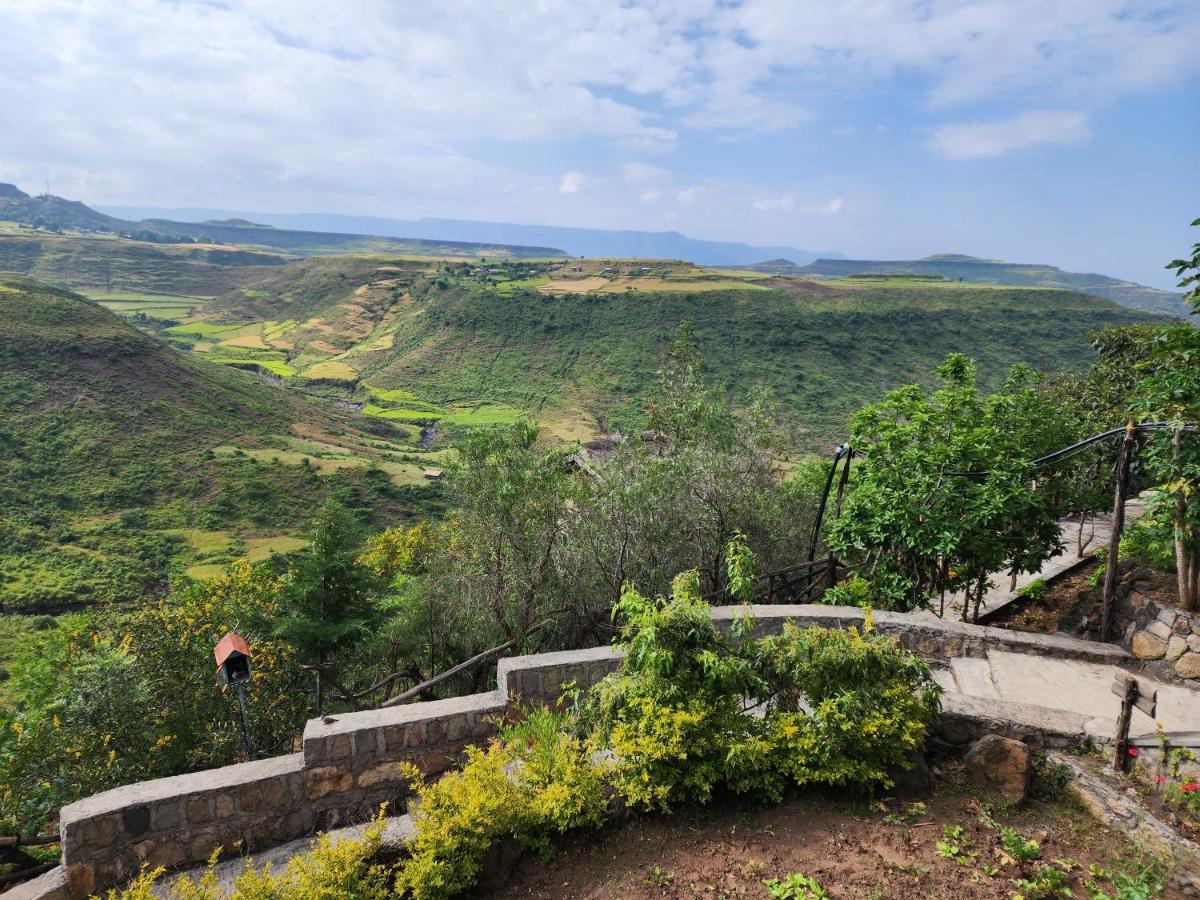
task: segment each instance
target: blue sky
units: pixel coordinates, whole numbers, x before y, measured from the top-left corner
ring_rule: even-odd
[[[1200,3],[1129,0],[821,0],[653,0],[645,3],[578,0],[404,2],[284,0],[209,2],[0,0],[0,179],[102,205],[198,206],[280,212],[335,212],[399,217],[441,216],[532,223],[683,231],[689,235],[892,258],[958,252],[1096,271],[1169,288],[1163,264],[1194,240],[1187,226],[1200,209]]]

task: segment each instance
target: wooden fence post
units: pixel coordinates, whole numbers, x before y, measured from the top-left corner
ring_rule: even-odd
[[[1116,726],[1112,766],[1117,772],[1124,772],[1126,760],[1128,753],[1128,740],[1132,711],[1138,690],[1136,679],[1126,674],[1122,680],[1118,675],[1118,682],[1113,687],[1113,693],[1117,692],[1119,686],[1121,691],[1122,703]]]
[[[1117,464],[1115,494],[1111,532],[1107,557],[1103,588],[1099,641],[1106,641],[1110,635],[1112,611],[1117,581],[1119,556],[1119,546],[1124,526],[1126,501],[1128,493],[1133,450],[1135,443],[1135,424],[1131,421],[1127,425]]]
[[[1110,689],[1112,693],[1122,698],[1122,702],[1115,729],[1112,765],[1117,772],[1125,772],[1128,766],[1129,754],[1129,733],[1133,708],[1137,707],[1152,719],[1156,716],[1157,691],[1145,692],[1141,687],[1136,677],[1119,671]]]

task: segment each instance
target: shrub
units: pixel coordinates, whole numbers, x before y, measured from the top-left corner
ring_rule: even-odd
[[[937,708],[938,689],[927,666],[891,639],[872,633],[869,616],[863,631],[788,627],[779,636],[757,641],[744,640],[748,622],[736,623],[732,639],[723,637],[712,623],[707,606],[696,597],[696,582],[680,577],[671,600],[649,601],[629,588],[615,611],[625,620],[622,636],[627,655],[621,670],[597,687],[592,710],[601,736],[616,754],[616,787],[634,807],[668,809],[679,798],[706,802],[719,785],[738,793],[755,793],[777,800],[789,783],[851,786],[865,789],[890,785],[889,769],[908,766],[907,756],[920,747]],[[765,708],[762,718],[745,714],[747,705]]]
[[[604,771],[593,765],[586,745],[574,732],[572,717],[543,710],[531,713],[522,724],[503,730],[499,739],[486,749],[468,748],[465,766],[433,783],[426,782],[415,768],[409,769],[419,800],[415,814],[416,832],[409,846],[410,856],[400,865],[395,882],[396,893],[422,900],[452,896],[474,885],[488,849],[501,840],[511,840],[547,852],[551,836],[576,827],[599,826],[605,818]]]
[[[329,835],[321,835],[314,849],[292,857],[282,871],[275,873],[269,863],[258,869],[251,863],[236,879],[231,892],[227,892],[219,887],[215,869],[219,851],[210,858],[208,869],[198,882],[183,876],[163,891],[154,883],[163,872],[162,868],[144,872],[124,890],[108,891],[107,900],[153,900],[165,897],[169,900],[311,900],[315,898],[348,898],[352,900],[383,900],[391,896],[386,870],[372,862],[380,847],[384,828],[383,811],[359,838],[335,842]]]
[[[863,631],[786,626],[782,635],[762,641],[757,648],[762,673],[773,686],[777,710],[767,715],[775,735],[777,766],[797,784],[845,785],[866,788],[892,785],[889,770],[909,767],[908,756],[923,746],[925,734],[936,713],[940,690],[924,662],[899,647],[895,639],[871,633],[869,617]],[[810,711],[794,712],[802,696]]]
[[[1049,591],[1049,584],[1044,580],[1039,578],[1032,581],[1018,590],[1017,595],[1019,597],[1034,602],[1040,601],[1046,596]]]

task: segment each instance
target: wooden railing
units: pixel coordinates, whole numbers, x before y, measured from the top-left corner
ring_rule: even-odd
[[[829,589],[845,578],[849,569],[834,558],[830,557],[825,559],[803,562],[764,574],[756,587],[755,602],[766,604],[795,604],[816,602]],[[734,601],[724,589],[704,595],[702,599],[715,605]]]

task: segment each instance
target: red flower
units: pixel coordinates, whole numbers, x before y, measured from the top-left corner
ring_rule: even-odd
[[[1194,792],[1200,789],[1200,784],[1193,782],[1182,785],[1182,790],[1186,792]]]
[[[1156,776],[1156,780],[1157,784],[1161,785],[1161,784],[1165,783],[1166,779],[1164,775],[1160,774]]]
[[[1129,756],[1133,757],[1137,757],[1139,753],[1138,749],[1134,747],[1129,747],[1127,752]]]

